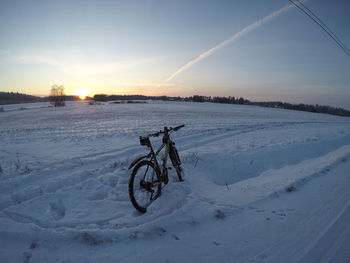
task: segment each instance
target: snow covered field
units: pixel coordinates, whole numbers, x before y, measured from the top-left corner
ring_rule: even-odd
[[[85,102],[75,102],[61,108],[48,108],[46,103],[3,106],[0,117],[0,262],[246,262],[350,262],[350,118],[302,112],[246,106],[205,103],[151,102],[144,104],[123,104],[89,105]],[[173,134],[185,170],[185,183],[177,182],[174,170],[170,170],[170,183],[163,189],[162,196],[149,207],[146,214],[140,214],[131,205],[128,194],[129,165],[134,158],[146,152],[146,148],[139,145],[138,136],[157,131],[165,126],[175,126],[185,123],[186,127]],[[160,138],[151,140],[159,146]]]

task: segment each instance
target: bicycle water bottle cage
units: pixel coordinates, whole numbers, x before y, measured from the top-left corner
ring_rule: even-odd
[[[140,140],[140,144],[143,146],[148,146],[150,142],[149,143],[149,138],[148,137],[144,137],[140,136],[139,138]]]
[[[169,136],[166,132],[163,136],[162,141],[163,143],[167,143],[168,141]]]
[[[169,134],[168,136],[168,131],[169,131],[167,127],[165,125],[164,129],[163,133],[164,133],[162,140],[163,143],[167,143],[168,142]]]

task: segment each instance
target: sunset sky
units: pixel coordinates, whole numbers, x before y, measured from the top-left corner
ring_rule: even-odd
[[[93,95],[98,93],[188,96],[195,94],[217,96],[240,96],[254,101],[275,100],[297,103],[323,104],[350,108],[350,57],[317,25],[286,0],[156,0],[100,1],[0,0],[0,91],[18,92],[35,95],[48,96],[52,84],[64,85],[67,95],[84,90]],[[350,47],[350,0],[310,0],[303,2],[318,15],[349,49]]]

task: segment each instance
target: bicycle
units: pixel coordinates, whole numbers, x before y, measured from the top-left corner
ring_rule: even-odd
[[[172,128],[164,127],[164,130],[145,136],[140,136],[139,138],[141,146],[146,146],[150,151],[147,155],[141,156],[133,161],[128,168],[129,170],[134,167],[129,180],[129,193],[130,199],[134,207],[140,212],[145,213],[149,205],[161,195],[162,184],[167,185],[169,180],[168,177],[168,172],[167,161],[168,153],[173,166],[175,168],[179,181],[183,181],[181,163],[176,147],[170,136],[171,133],[184,127],[186,125],[182,125]],[[150,140],[151,137],[157,137],[163,133],[162,144],[155,153]],[[165,149],[161,164],[157,161],[157,156],[164,147]]]

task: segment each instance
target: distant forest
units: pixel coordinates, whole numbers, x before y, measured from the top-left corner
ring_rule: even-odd
[[[216,97],[196,95],[188,97],[153,96],[135,95],[114,95],[98,94],[91,98],[87,98],[98,102],[117,101],[124,101],[147,100],[177,101],[204,102],[231,104],[249,105],[273,108],[277,108],[311,112],[320,113],[324,113],[341,116],[346,116],[350,117],[350,111],[342,108],[337,108],[329,106],[302,104],[294,104],[276,101],[272,102],[253,102],[243,98],[235,98],[234,96],[224,97]],[[50,97],[40,97],[18,93],[10,92],[0,92],[0,105],[21,103],[38,102],[48,102]],[[68,101],[80,100],[78,96],[65,96],[65,100]]]
[[[0,92],[0,105],[13,104],[24,103],[43,102],[47,102],[49,101],[49,97],[41,97],[24,94],[16,92]],[[65,96],[65,100],[68,101],[78,100],[80,99],[76,96]]]
[[[43,100],[43,98],[38,97],[30,95],[23,94],[16,92],[18,93],[10,92],[0,92],[0,105],[9,104],[24,103],[33,102],[37,102],[46,101],[48,100]]]
[[[283,102],[276,101],[274,102],[271,101],[267,102],[253,102],[243,98],[235,98],[234,96],[224,97],[215,97],[207,96],[195,95],[188,97],[179,97],[157,96],[131,95],[111,95],[99,94],[92,97],[96,101],[100,101],[104,102],[118,100],[149,100],[178,101],[205,102],[232,104],[250,105],[257,106],[273,108],[277,108],[293,110],[304,111],[318,113],[323,113],[341,116],[345,116],[350,117],[350,111],[346,110],[342,108],[337,108],[329,106],[302,104],[294,104]]]

